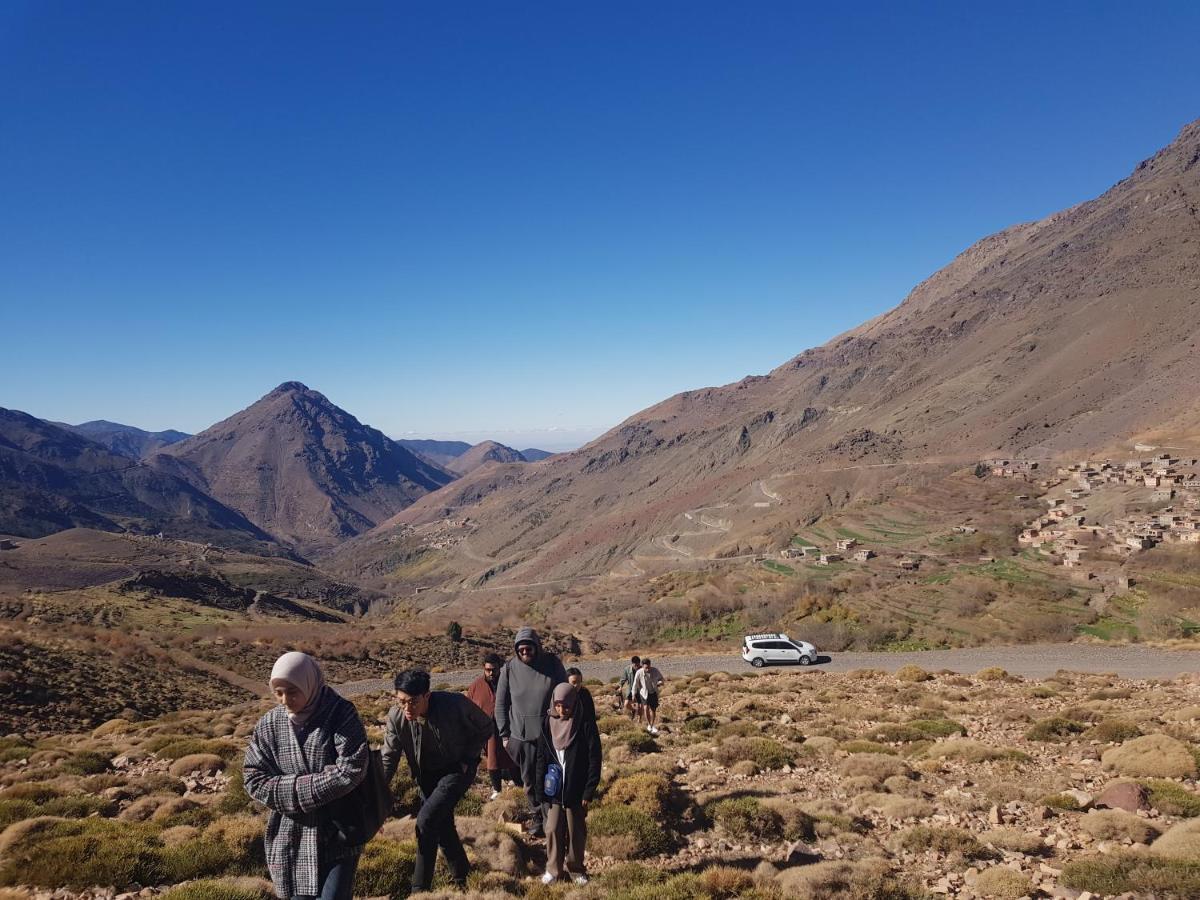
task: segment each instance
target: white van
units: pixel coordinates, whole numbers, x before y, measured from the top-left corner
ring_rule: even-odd
[[[742,658],[758,669],[769,664],[799,664],[807,667],[818,660],[818,650],[810,643],[792,639],[782,633],[764,633],[745,636],[743,641]]]

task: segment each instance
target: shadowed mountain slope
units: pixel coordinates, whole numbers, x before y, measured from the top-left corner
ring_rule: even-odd
[[[553,577],[606,573],[632,557],[656,552],[667,559],[677,550],[647,546],[686,527],[724,533],[727,543],[715,553],[734,551],[738,538],[804,521],[855,496],[880,495],[903,485],[918,465],[962,466],[989,454],[1049,456],[1105,448],[1145,432],[1195,433],[1200,426],[1200,121],[1187,125],[1175,141],[1101,196],[1037,222],[1014,226],[978,242],[916,288],[898,307],[762,375],[723,387],[685,392],[643,411],[588,445],[533,467],[506,467],[479,485],[455,485],[475,528],[469,541],[445,553],[440,562],[447,581],[534,583]],[[440,497],[423,500],[347,550],[346,568],[361,566],[372,541],[387,541],[401,528],[437,520],[453,504]],[[729,504],[729,512],[700,510]]]
[[[117,455],[87,438],[19,411],[0,409],[0,532],[35,538],[77,526],[113,531],[167,532],[169,536],[270,552],[271,537],[239,514],[203,493],[187,481],[142,463]]]
[[[176,474],[245,515],[263,529],[292,544],[306,554],[320,552],[370,528],[453,479],[450,473],[419,457],[298,382],[286,382],[243,411],[153,457],[156,466]]]
[[[396,442],[402,446],[420,456],[444,468],[455,459],[470,450],[472,445],[462,441],[448,441],[417,439],[404,439]]]

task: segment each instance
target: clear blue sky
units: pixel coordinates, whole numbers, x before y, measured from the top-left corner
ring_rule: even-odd
[[[150,428],[200,429],[246,405],[283,380],[300,379],[386,433],[430,436],[610,425],[670,394],[762,372],[899,302],[909,289],[979,237],[1099,194],[1200,115],[1197,4],[1112,3],[864,4],[653,2],[571,3],[92,3],[6,0],[0,8],[0,404],[62,421],[108,418]]]

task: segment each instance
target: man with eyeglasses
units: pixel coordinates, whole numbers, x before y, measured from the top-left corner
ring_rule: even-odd
[[[540,739],[554,687],[567,681],[565,669],[558,656],[543,650],[537,632],[528,626],[517,631],[514,641],[515,656],[502,667],[496,690],[495,720],[504,747],[519,769],[529,805],[533,815],[528,831],[532,837],[544,836],[544,809],[535,790],[537,759],[537,743]]]
[[[483,674],[475,679],[466,692],[466,696],[490,717],[494,717],[495,709],[495,692],[501,669],[504,663],[503,658],[495,652],[489,652],[483,659]],[[504,778],[519,783],[516,767],[501,743],[498,731],[493,722],[493,733],[489,738],[486,745],[486,764],[492,788],[490,800],[496,799],[499,795]]]
[[[416,818],[417,851],[412,880],[412,893],[429,890],[433,879],[437,850],[441,846],[455,884],[465,887],[469,863],[454,821],[455,806],[474,781],[482,750],[494,728],[492,720],[462,694],[431,690],[428,672],[413,669],[397,673],[394,682],[396,704],[388,714],[382,759],[387,780],[391,782],[403,753],[420,790],[421,806]]]

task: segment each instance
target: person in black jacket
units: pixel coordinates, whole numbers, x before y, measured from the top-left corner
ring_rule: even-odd
[[[547,866],[542,881],[548,885],[567,875],[580,885],[588,883],[584,857],[587,833],[586,820],[587,806],[593,799],[601,777],[601,744],[594,716],[583,716],[578,699],[577,689],[568,683],[555,687],[541,737],[537,743],[537,775],[534,785],[539,801],[546,808]],[[560,769],[557,790],[552,797],[548,793],[547,772],[555,763]]]
[[[437,849],[441,846],[455,883],[464,887],[470,866],[454,822],[454,807],[474,782],[482,751],[494,728],[493,720],[462,694],[430,690],[429,674],[420,670],[407,670],[396,675],[394,683],[397,704],[388,714],[382,758],[386,779],[390,782],[403,754],[419,787],[422,804],[416,819],[417,852],[412,881],[412,892],[428,891],[433,878]]]

